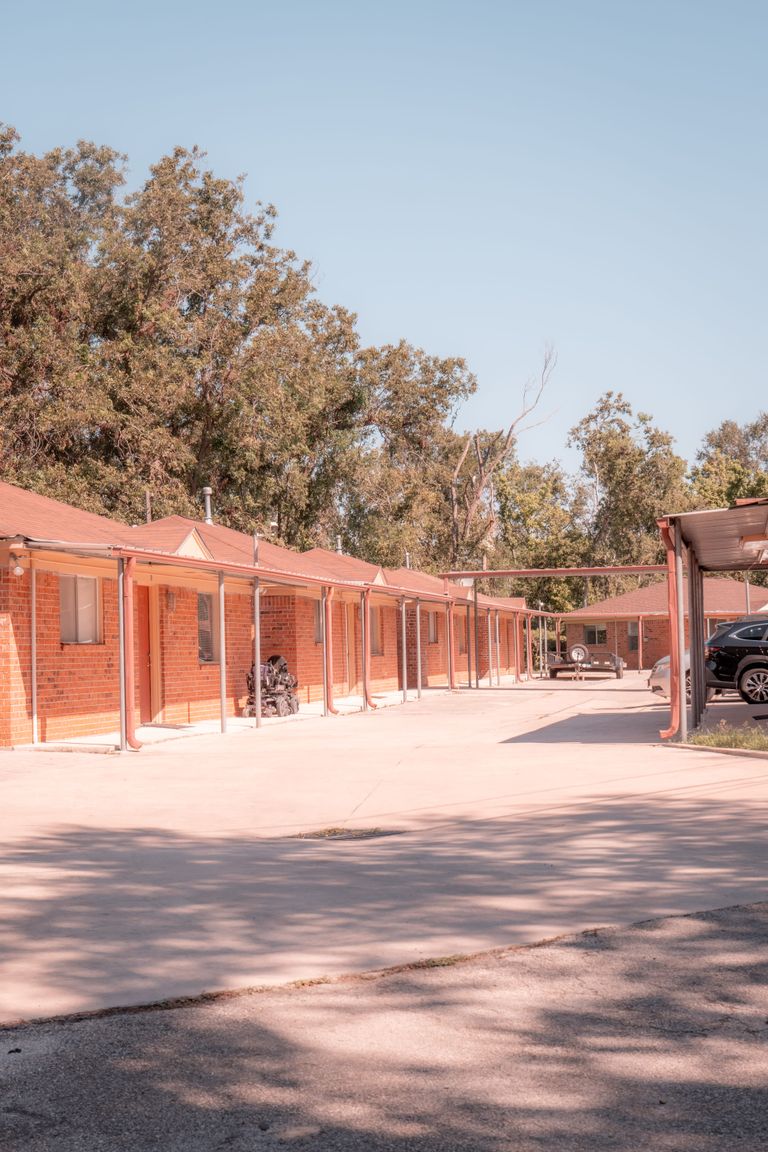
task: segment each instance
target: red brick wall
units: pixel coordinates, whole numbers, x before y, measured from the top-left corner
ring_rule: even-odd
[[[422,686],[446,686],[448,682],[447,616],[444,605],[433,605],[424,604],[421,608],[421,624],[420,629]],[[412,689],[417,683],[416,606],[409,606],[406,611],[407,653],[407,666],[408,684]],[[429,643],[429,613],[435,614],[437,642]]]
[[[160,614],[163,718],[167,723],[190,723],[220,717],[220,664],[200,663],[198,656],[197,591],[185,588],[175,587],[171,589],[161,588],[159,600]],[[239,594],[228,588],[225,597],[227,715],[240,715],[247,700],[246,678],[253,662],[253,599],[250,593]],[[296,644],[296,614],[295,597],[291,594],[261,596],[261,653],[263,662],[273,655],[284,655],[292,672],[297,673]],[[169,607],[167,594],[169,590],[173,592],[173,608]],[[217,611],[217,594],[214,594],[214,610]]]
[[[116,580],[100,579],[101,615],[101,643],[88,645],[61,644],[59,575],[37,571],[37,676],[39,740],[50,741],[105,732],[119,728],[119,676]],[[27,571],[23,577],[14,577],[8,572],[0,572],[0,669],[4,685],[2,709],[0,713],[0,746],[32,742],[33,737],[31,679],[31,574]]]
[[[16,743],[30,742],[32,738],[30,684],[30,611],[29,602],[30,574],[17,578],[5,567],[0,570],[0,675],[2,679],[2,691],[0,695],[0,747],[8,747]]]

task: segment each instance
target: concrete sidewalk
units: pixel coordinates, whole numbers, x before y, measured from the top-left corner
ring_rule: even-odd
[[[768,763],[655,745],[666,712],[652,701],[640,676],[620,681],[553,683],[441,696],[378,712],[177,741],[122,756],[15,752],[0,756],[2,799],[0,1019],[9,1020],[376,968],[436,956],[528,943],[563,932],[763,899],[766,870],[764,811]],[[333,827],[371,837],[295,839]]]

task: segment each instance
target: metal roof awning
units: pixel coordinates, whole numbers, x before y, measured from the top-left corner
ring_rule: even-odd
[[[685,545],[694,549],[700,568],[710,572],[743,571],[768,568],[768,499],[761,499],[726,509],[681,513],[664,518],[679,525]]]

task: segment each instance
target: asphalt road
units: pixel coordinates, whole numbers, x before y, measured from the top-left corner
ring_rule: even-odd
[[[715,1152],[765,1152],[768,1142],[768,904],[585,933],[540,947],[496,953],[457,964],[244,995],[205,1004],[74,1022],[30,1026],[0,1032],[0,1146],[6,1152],[254,1152],[287,1147],[325,1152]]]

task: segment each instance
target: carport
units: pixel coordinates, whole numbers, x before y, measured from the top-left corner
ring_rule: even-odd
[[[667,556],[668,600],[671,637],[670,686],[670,726],[659,734],[665,739],[676,737],[682,742],[686,741],[689,730],[698,726],[706,709],[706,683],[704,657],[705,632],[703,594],[703,577],[705,573],[746,572],[768,569],[768,499],[738,500],[733,508],[669,515],[658,521]],[[680,671],[684,667],[685,639],[685,610],[683,584],[683,564],[687,567],[691,694],[690,709],[687,705],[685,678]]]

